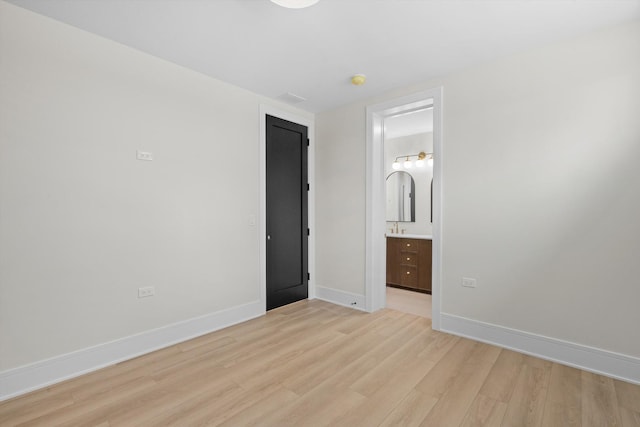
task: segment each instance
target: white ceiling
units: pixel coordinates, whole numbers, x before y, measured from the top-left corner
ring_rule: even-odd
[[[383,93],[389,90],[449,74],[469,66],[618,23],[640,19],[640,0],[323,0],[308,9],[286,9],[264,0],[8,0],[13,3],[238,86],[274,98],[289,92],[308,99],[296,105],[310,112],[318,112]],[[350,76],[356,73],[367,74],[367,84],[359,88],[349,84]]]

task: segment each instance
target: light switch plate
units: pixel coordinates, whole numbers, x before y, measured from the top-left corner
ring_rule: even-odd
[[[136,154],[138,160],[151,161],[153,160],[153,154],[150,152],[143,151],[137,150]]]
[[[152,285],[147,287],[142,287],[138,288],[138,298],[142,298],[154,296],[155,294],[155,289]]]
[[[463,277],[462,280],[462,286],[465,287],[475,288],[476,286],[476,279],[474,278],[469,278]]]

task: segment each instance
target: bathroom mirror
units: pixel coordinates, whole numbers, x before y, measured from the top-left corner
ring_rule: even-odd
[[[415,222],[415,200],[414,196],[415,190],[415,183],[413,178],[409,173],[402,171],[397,171],[388,175],[386,182],[386,221],[411,222]]]

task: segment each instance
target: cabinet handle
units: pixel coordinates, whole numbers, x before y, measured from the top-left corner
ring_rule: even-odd
[[[410,261],[410,257],[407,257],[406,260],[409,261]]]
[[[405,273],[408,275],[410,275],[410,272],[408,271]]]
[[[409,243],[407,243],[406,246],[409,247],[412,245]]]

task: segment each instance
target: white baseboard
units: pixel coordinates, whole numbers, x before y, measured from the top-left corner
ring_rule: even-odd
[[[483,342],[494,344],[498,346],[595,373],[633,383],[640,384],[640,359],[633,357],[543,336],[449,314],[441,313],[441,331]]]
[[[315,297],[318,299],[344,306],[360,310],[365,312],[365,299],[364,295],[360,295],[321,286],[315,286]]]
[[[0,373],[0,401],[4,400],[114,364],[190,339],[263,315],[265,311],[264,304],[259,301],[250,303],[173,324],[120,339],[9,370]]]

